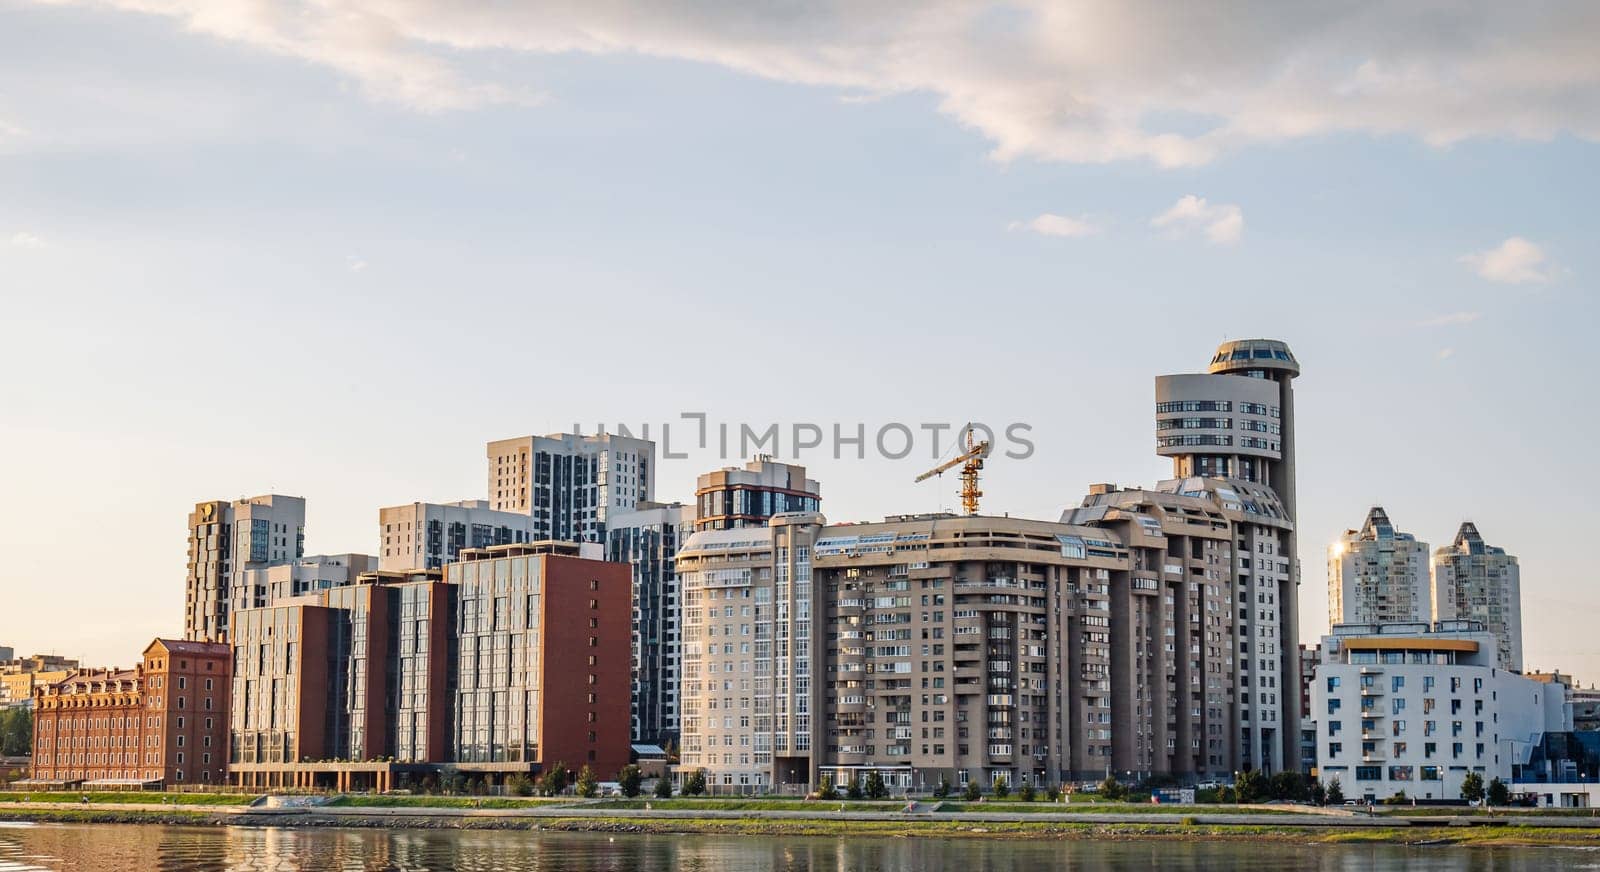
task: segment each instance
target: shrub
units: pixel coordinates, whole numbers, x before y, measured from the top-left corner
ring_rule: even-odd
[[[1383,800],[1384,805],[1396,806],[1403,805],[1409,800],[1404,790],[1398,790],[1391,796]]]
[[[1481,775],[1476,772],[1468,772],[1463,780],[1461,790],[1461,797],[1470,802],[1478,802],[1483,800],[1485,795],[1484,783]]]
[[[1056,803],[1061,800],[1061,791],[1059,787],[1053,786],[1048,789],[1046,796],[1049,802]]]
[[[863,798],[863,790],[858,776],[853,776],[846,786],[846,795],[849,800],[859,800]]]
[[[1510,791],[1506,784],[1496,777],[1490,781],[1487,789],[1486,796],[1489,806],[1507,806],[1510,801]]]
[[[705,794],[707,787],[706,775],[705,770],[701,769],[696,771],[684,780],[682,791],[684,795],[696,796]]]
[[[942,775],[939,782],[933,792],[933,796],[940,799],[943,799],[949,796],[951,791],[951,784],[948,775]]]
[[[1008,797],[1010,792],[1010,786],[1008,780],[1005,776],[1000,776],[995,779],[992,789],[994,794],[997,799],[1004,799]]]
[[[1099,786],[1099,795],[1108,801],[1115,802],[1126,799],[1128,795],[1128,788],[1112,777],[1108,776]]]
[[[542,774],[539,780],[540,793],[545,796],[556,796],[561,794],[567,786],[569,781],[569,771],[562,762],[557,762]]]
[[[1326,787],[1326,801],[1330,804],[1342,804],[1345,800],[1342,790],[1341,784],[1338,778],[1333,778],[1328,783]]]
[[[526,774],[518,773],[507,779],[505,786],[507,791],[517,796],[524,797],[531,796],[534,791],[534,784]]]
[[[580,770],[576,783],[576,787],[578,795],[585,798],[592,798],[597,794],[598,786],[598,780],[591,766],[585,764]]]
[[[981,796],[981,789],[976,780],[970,780],[966,786],[963,793],[964,799],[969,802],[976,802]]]
[[[889,794],[888,789],[881,775],[878,771],[874,770],[868,774],[866,781],[865,788],[866,795],[872,799],[881,799],[886,798]]]
[[[670,779],[667,775],[663,775],[657,778],[654,790],[654,797],[663,799],[672,797],[672,784]]]
[[[821,800],[837,800],[839,795],[832,776],[824,775],[821,779],[819,786],[818,795]]]
[[[1023,786],[1019,792],[1019,797],[1020,801],[1030,803],[1035,801],[1036,797],[1036,791],[1033,785],[1028,784]]]
[[[1234,790],[1238,803],[1244,804],[1260,802],[1270,796],[1270,785],[1267,779],[1259,770],[1251,769],[1239,773],[1235,781]]]

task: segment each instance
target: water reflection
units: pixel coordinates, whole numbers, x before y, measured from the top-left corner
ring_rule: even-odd
[[[1244,872],[1411,870],[1426,872],[1525,872],[1600,868],[1600,852],[1565,849],[1408,848],[1392,846],[1299,846],[1268,843],[1048,841],[990,841],[923,838],[873,839],[607,835],[500,831],[215,828],[108,825],[41,825],[28,827],[0,827],[0,872],[59,870],[290,872],[321,870],[431,872],[435,870],[530,872],[651,872],[655,870],[783,872],[1009,872],[1014,869],[1086,870],[1240,870]]]

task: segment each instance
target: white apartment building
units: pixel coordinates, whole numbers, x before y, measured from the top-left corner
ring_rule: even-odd
[[[1372,507],[1361,530],[1349,530],[1330,546],[1328,557],[1329,624],[1427,623],[1433,619],[1429,547],[1411,534],[1397,531],[1382,507]]]
[[[1501,548],[1487,545],[1472,521],[1462,523],[1452,544],[1436,549],[1433,556],[1433,610],[1435,620],[1472,620],[1480,622],[1496,637],[1500,664],[1515,672],[1523,672],[1520,573],[1517,558]]]
[[[1338,778],[1345,796],[1377,802],[1401,792],[1419,799],[1458,800],[1467,773],[1476,771],[1486,783],[1497,777],[1510,786],[1516,765],[1525,759],[1546,732],[1570,732],[1572,722],[1563,687],[1522,678],[1498,665],[1495,638],[1476,622],[1454,621],[1433,623],[1337,625],[1323,641],[1324,659],[1316,671],[1312,692],[1312,712],[1317,721],[1317,760],[1319,777],[1324,783]]]
[[[353,584],[359,575],[377,568],[378,559],[366,554],[310,555],[283,564],[249,566],[237,573],[231,592],[231,612],[236,613],[244,609],[261,608],[286,599]]]
[[[380,544],[378,568],[384,571],[403,572],[442,568],[447,563],[454,562],[462,549],[491,547],[495,545],[527,543],[533,540],[533,520],[528,514],[497,510],[486,500],[466,500],[447,503],[417,502],[379,509]]]
[[[298,559],[304,555],[305,502],[304,498],[272,494],[231,501],[210,501],[198,503],[189,517],[189,530],[184,629],[185,639],[219,641],[227,639],[233,582],[238,572],[253,566],[263,566]]]
[[[493,509],[530,516],[533,540],[604,542],[608,514],[634,508],[639,502],[654,500],[655,442],[614,434],[552,434],[545,436],[527,436],[490,442],[487,446],[489,503]]]

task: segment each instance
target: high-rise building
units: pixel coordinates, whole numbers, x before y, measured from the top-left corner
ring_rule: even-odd
[[[1373,507],[1360,530],[1349,530],[1329,547],[1328,567],[1329,624],[1429,623],[1433,616],[1429,563],[1429,546],[1409,533],[1397,531],[1382,507]]]
[[[64,679],[35,689],[33,764],[32,779],[57,786],[108,787],[180,786],[224,783],[227,757],[229,678],[229,648],[225,644],[156,638],[143,652],[141,663],[132,669],[78,671]]]
[[[1301,574],[1298,559],[1296,461],[1293,381],[1301,374],[1298,361],[1285,343],[1265,338],[1224,342],[1213,356],[1207,373],[1159,376],[1156,380],[1157,453],[1172,458],[1177,479],[1198,478],[1214,482],[1206,488],[1217,502],[1243,509],[1244,517],[1236,530],[1237,636],[1243,650],[1237,660],[1240,709],[1240,766],[1277,771],[1299,759],[1300,731],[1298,642],[1298,590]],[[1268,707],[1246,719],[1245,708],[1270,699]]]
[[[1518,559],[1501,548],[1487,545],[1472,521],[1462,523],[1452,544],[1436,549],[1433,556],[1433,611],[1436,620],[1471,620],[1480,622],[1496,637],[1501,666],[1516,672],[1523,671],[1520,581]]]
[[[492,441],[487,446],[489,503],[492,509],[526,515],[532,519],[532,541],[553,540],[604,543],[607,520],[612,512],[633,509],[640,501],[654,500],[655,442],[613,434],[553,434]]]
[[[224,641],[229,629],[229,609],[233,599],[231,589],[235,574],[249,567],[268,565],[298,559],[304,555],[305,499],[298,497],[266,495],[233,501],[211,501],[198,503],[189,517],[189,530],[184,637],[193,640]]]
[[[695,509],[680,503],[664,504],[642,501],[634,510],[612,514],[607,529],[606,560],[630,565],[632,574],[632,736],[634,742],[664,745],[678,738],[681,664],[681,591],[675,563],[680,546],[694,531]]]
[[[315,555],[270,565],[254,565],[235,572],[235,579],[231,587],[230,615],[249,608],[265,607],[272,602],[354,584],[360,575],[377,569],[377,558],[364,554],[341,554],[337,555]]]
[[[1400,793],[1420,799],[1451,800],[1460,797],[1462,782],[1469,772],[1476,772],[1486,783],[1495,777],[1511,785],[1517,770],[1547,733],[1571,732],[1572,720],[1563,685],[1538,682],[1499,668],[1495,638],[1474,621],[1335,625],[1323,640],[1324,660],[1316,673],[1312,704],[1318,718],[1318,775],[1324,781],[1338,779],[1347,798],[1379,802]]]
[[[817,781],[817,768],[824,756],[817,742],[826,676],[821,606],[812,574],[812,545],[824,520],[811,512],[775,516],[767,526],[701,531],[692,535],[678,551],[678,572],[682,589],[684,627],[680,771],[705,770],[708,788],[715,793],[804,792]]]
[[[700,475],[696,486],[697,530],[726,529],[764,525],[774,515],[792,512],[818,512],[820,503],[820,484],[806,477],[805,467],[774,461],[770,456],[761,455],[740,468],[731,466]]]
[[[488,500],[468,500],[449,503],[418,502],[379,509],[380,539],[379,566],[383,571],[399,572],[440,568],[457,559],[461,549],[530,542],[533,538],[533,520],[528,514],[494,509]]]
[[[0,706],[31,704],[35,687],[62,681],[80,668],[78,660],[53,655],[36,654],[25,658],[8,658],[0,663]]]

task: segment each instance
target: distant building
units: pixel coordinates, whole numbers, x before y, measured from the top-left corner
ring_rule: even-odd
[[[55,786],[82,787],[220,784],[225,780],[229,678],[228,645],[157,638],[144,650],[141,664],[131,669],[78,671],[61,681],[35,689],[33,781]]]
[[[235,573],[235,580],[231,587],[231,615],[247,609],[265,607],[272,602],[354,584],[360,575],[376,569],[377,559],[365,554],[310,555],[288,562],[262,566],[249,566]]]
[[[820,484],[806,477],[805,467],[775,461],[769,456],[759,456],[741,468],[730,466],[698,476],[696,488],[696,530],[727,529],[762,526],[775,515],[793,512],[815,513],[820,509]]]
[[[1324,782],[1337,778],[1347,798],[1382,800],[1401,792],[1420,799],[1458,799],[1466,773],[1477,772],[1486,783],[1497,776],[1507,784],[1546,734],[1572,730],[1563,685],[1533,681],[1499,667],[1494,637],[1475,621],[1374,625],[1337,625],[1323,641],[1325,655],[1313,689],[1313,707],[1318,719],[1318,774]]]
[[[1433,556],[1433,607],[1436,620],[1472,620],[1480,622],[1496,636],[1500,661],[1505,668],[1518,672],[1523,670],[1520,571],[1517,558],[1501,548],[1487,545],[1472,522],[1468,520],[1461,525],[1452,544],[1436,549]]]
[[[381,548],[378,569],[394,572],[436,569],[456,560],[463,549],[530,542],[533,538],[533,519],[527,514],[494,509],[488,500],[468,500],[449,503],[418,502],[383,508],[379,512]]]
[[[14,659],[15,655],[14,648],[6,646],[0,646],[0,662],[8,661]]]
[[[0,707],[23,704],[32,705],[35,687],[60,682],[79,669],[81,663],[74,659],[50,655],[37,654],[24,658],[11,657],[0,662]]]
[[[237,573],[251,567],[283,563],[304,556],[305,499],[298,497],[266,495],[233,501],[211,501],[198,503],[189,517],[188,559],[184,624],[184,638],[194,640],[223,641],[227,638],[233,582]]]
[[[604,543],[608,517],[614,512],[633,509],[640,501],[654,500],[655,442],[612,434],[553,434],[545,436],[528,436],[487,443],[489,503],[492,509],[526,515],[532,519],[532,541],[553,540]]]
[[[614,513],[607,528],[606,560],[630,565],[632,573],[632,684],[632,739],[637,743],[660,746],[678,737],[681,669],[681,588],[675,565],[678,550],[694,529],[695,509],[680,503],[666,504],[643,502],[633,511]]]
[[[1349,530],[1329,547],[1328,568],[1329,624],[1426,623],[1431,622],[1433,609],[1430,579],[1430,561],[1428,545],[1408,533],[1398,532],[1382,507],[1373,507],[1360,530]]]

